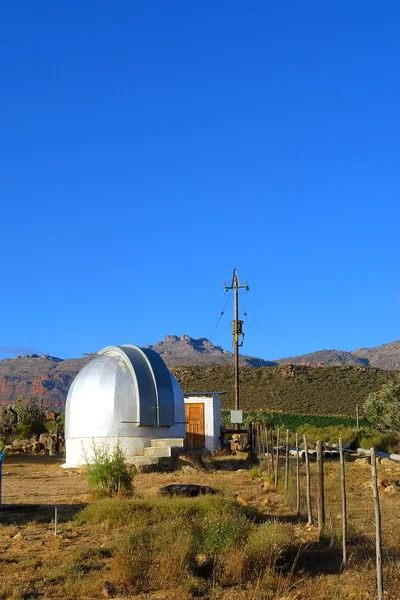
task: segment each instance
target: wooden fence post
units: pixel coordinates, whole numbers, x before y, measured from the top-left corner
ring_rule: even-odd
[[[277,432],[277,441],[276,439],[277,445],[276,450],[275,469],[275,488],[277,488],[278,482],[279,462],[279,447],[280,431],[278,427]]]
[[[271,427],[271,460],[272,472],[276,471],[275,470],[275,466],[274,451],[274,446],[273,431],[273,427]]]
[[[377,584],[378,600],[383,600],[384,596],[383,587],[382,552],[381,527],[381,518],[379,498],[378,489],[375,449],[371,448],[371,459],[372,483],[375,515],[376,533],[376,560]]]
[[[268,428],[269,427],[265,426],[265,432],[266,448],[267,466],[267,473],[269,476],[270,472],[270,454],[269,449],[268,432]]]
[[[312,526],[311,496],[311,489],[310,472],[310,468],[308,450],[307,441],[307,437],[304,433],[303,437],[305,454],[306,476],[306,494],[307,508],[308,524]]]
[[[297,431],[295,435],[296,455],[296,511],[297,517],[300,513],[300,472],[299,453],[298,434]]]
[[[289,471],[289,431],[287,428],[286,432],[285,451],[285,491],[286,493],[288,489]]]
[[[340,465],[341,473],[341,485],[342,507],[342,556],[343,554],[342,563],[342,567],[345,568],[347,563],[347,517],[346,496],[345,473],[345,466],[343,448],[342,438],[339,438]]]
[[[260,435],[260,426],[255,424],[256,447],[257,457],[257,459],[259,463],[261,462],[262,450],[262,441]]]
[[[317,440],[317,472],[318,478],[317,482],[318,488],[317,500],[318,512],[318,532],[321,536],[325,523],[325,516],[324,493],[324,472],[323,463],[322,442]]]
[[[249,422],[248,427],[248,442],[250,450],[250,456],[253,461],[254,457],[254,435],[253,422]]]

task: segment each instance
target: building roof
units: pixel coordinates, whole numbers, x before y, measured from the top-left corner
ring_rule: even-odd
[[[184,392],[184,396],[207,396],[222,395],[228,393],[225,391],[221,391],[201,392],[195,391],[193,392]]]

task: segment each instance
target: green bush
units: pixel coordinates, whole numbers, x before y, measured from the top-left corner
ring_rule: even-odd
[[[400,437],[400,377],[399,375],[394,379],[389,381],[383,385],[381,389],[368,395],[363,405],[363,412],[373,426],[381,431],[391,433],[395,433]]]
[[[94,440],[92,446],[92,456],[89,460],[85,452],[84,454],[87,467],[89,485],[93,488],[97,489],[102,495],[129,494],[133,492],[132,477],[123,452],[121,441],[119,440],[111,453],[107,444],[96,445]]]

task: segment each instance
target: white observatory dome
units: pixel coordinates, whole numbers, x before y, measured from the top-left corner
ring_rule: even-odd
[[[86,458],[90,459],[93,452],[93,443],[97,445],[105,442],[111,451],[120,439],[128,461],[135,462],[134,457],[146,455],[145,449],[152,445],[151,440],[165,439],[173,446],[182,446],[185,435],[185,416],[184,399],[180,386],[159,355],[152,350],[131,345],[106,347],[78,373],[71,386],[66,400],[66,462],[65,467],[77,467],[86,462]]]

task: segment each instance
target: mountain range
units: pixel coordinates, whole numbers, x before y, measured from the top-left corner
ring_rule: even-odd
[[[92,357],[88,356],[72,359],[62,359],[46,355],[31,354],[0,360],[0,404],[7,404],[22,396],[39,399],[44,407],[63,409],[69,386],[76,375]],[[170,335],[155,344],[148,346],[160,354],[166,363],[177,376],[185,390],[199,388],[205,389],[209,380],[209,389],[216,385],[226,387],[230,386],[230,375],[226,378],[220,373],[230,373],[233,362],[233,353],[215,345],[205,338],[194,339],[187,335],[178,336]],[[370,368],[392,371],[400,370],[400,340],[372,348],[362,348],[353,352],[330,350],[324,350],[304,355],[270,361],[244,355],[239,358],[243,372],[250,372],[256,367],[270,367],[278,378],[287,377],[285,366],[294,365],[307,368],[307,372],[311,374],[314,367],[351,367],[358,373],[364,372]],[[217,380],[214,366],[225,367],[228,371],[220,371]],[[247,377],[249,382],[254,379],[250,373]],[[248,395],[251,405],[251,390]]]

